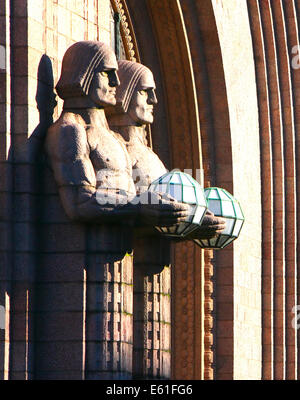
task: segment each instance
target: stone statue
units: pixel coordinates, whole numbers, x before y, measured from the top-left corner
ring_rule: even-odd
[[[57,186],[60,200],[73,228],[84,235],[84,259],[78,268],[82,279],[79,283],[78,299],[79,303],[76,309],[82,317],[81,324],[87,357],[81,365],[85,379],[132,379],[133,332],[133,292],[132,234],[134,225],[151,226],[169,226],[184,220],[188,214],[188,206],[155,193],[154,202],[148,202],[137,196],[132,174],[132,163],[124,142],[119,136],[109,129],[105,113],[105,109],[116,104],[116,89],[120,83],[117,72],[118,66],[114,51],[104,43],[92,41],[84,41],[73,44],[66,52],[63,59],[61,76],[56,87],[57,93],[64,101],[63,110],[58,120],[48,129],[45,141],[45,148],[54,179]],[[43,322],[44,331],[56,324],[55,312],[53,317]],[[70,229],[65,231],[65,224],[60,224],[61,236],[70,234]],[[73,268],[67,259],[63,266],[64,272]],[[63,288],[66,299],[70,296],[67,284]],[[52,296],[44,289],[43,294],[45,301]],[[55,280],[55,272],[49,272],[51,281]],[[67,335],[73,336],[70,329]],[[49,333],[49,339],[53,339]]]
[[[64,104],[62,113],[58,120],[49,128],[46,138],[46,149],[58,187],[61,200],[66,213],[74,221],[83,221],[97,223],[109,223],[125,221],[133,226],[136,222],[148,225],[170,226],[185,219],[188,213],[188,206],[157,194],[155,202],[141,202],[135,201],[136,191],[132,175],[132,163],[127,151],[132,154],[130,147],[126,150],[126,144],[113,132],[109,129],[104,110],[108,107],[116,104],[116,89],[120,83],[117,72],[118,66],[116,58],[112,49],[104,43],[93,41],[84,41],[73,44],[66,52],[63,59],[61,77],[56,87],[58,95],[64,100]],[[155,156],[145,144],[141,149],[142,153],[147,151],[148,158],[145,165],[149,165],[150,158]],[[165,169],[156,156],[156,164],[160,164],[154,175],[159,174]],[[140,94],[136,95],[134,90],[128,98],[139,102]],[[140,116],[142,122],[148,122],[149,115],[144,117]],[[148,98],[148,90],[142,93],[142,97]],[[152,179],[153,173],[147,178],[147,182]],[[147,114],[151,113],[149,104]]]
[[[127,80],[126,74],[120,78],[124,81],[120,93],[126,88],[126,110],[120,120],[125,119],[121,127],[125,138],[110,129],[105,114],[108,107],[116,107],[116,91],[120,85],[117,60],[111,48],[104,43],[93,41],[84,41],[73,44],[66,52],[63,59],[61,76],[56,87],[57,93],[64,101],[63,110],[58,120],[48,129],[45,141],[45,150],[58,190],[60,200],[73,228],[84,234],[84,258],[78,266],[81,279],[78,283],[78,302],[76,309],[81,317],[80,322],[87,356],[84,363],[80,362],[80,372],[85,379],[128,379],[132,376],[133,344],[133,305],[132,298],[133,288],[132,257],[125,254],[132,249],[131,239],[127,240],[135,226],[171,226],[185,220],[188,214],[189,206],[159,193],[152,194],[151,201],[145,201],[148,197],[145,187],[155,178],[165,171],[165,167],[144,141],[143,125],[153,121],[153,105],[156,101],[153,77],[145,68]],[[57,319],[55,313],[41,324],[43,332],[53,331]],[[142,172],[140,185],[134,183],[134,170],[138,167]],[[47,304],[54,292],[46,287],[43,291],[43,299]],[[64,297],[70,298],[69,285],[63,285]],[[67,259],[63,264],[63,271],[68,271],[72,266]],[[58,226],[62,234],[70,234],[63,223]],[[45,362],[45,369],[50,368],[52,362],[51,353]],[[55,278],[55,269],[48,272],[51,283]],[[209,232],[216,232],[217,223]],[[70,328],[66,337],[73,337]],[[78,352],[83,348],[80,340]],[[49,341],[54,339],[49,332]],[[215,222],[211,217],[210,222]]]
[[[121,136],[126,147],[131,160],[132,170],[137,193],[142,193],[146,191],[150,183],[162,175],[167,171],[163,163],[147,144],[146,137],[145,124],[151,124],[153,121],[153,108],[157,101],[155,90],[155,84],[152,72],[145,66],[139,63],[123,60],[118,63],[118,73],[120,80],[120,84],[117,89],[116,96],[117,103],[115,107],[108,109],[108,120],[110,128]],[[210,238],[221,232],[225,227],[225,219],[214,216],[209,210],[205,216],[201,225],[197,230],[192,232],[186,239],[201,238]]]

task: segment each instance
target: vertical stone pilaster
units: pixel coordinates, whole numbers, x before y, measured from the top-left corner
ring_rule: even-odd
[[[85,350],[86,354],[84,370],[84,379],[132,379],[133,329],[133,308],[132,255],[117,252],[122,248],[122,240],[129,234],[123,229],[122,235],[116,230],[109,229],[105,230],[105,239],[108,246],[104,249],[105,242],[101,241],[101,227],[93,229],[93,233],[89,231],[89,245],[86,274],[86,294],[85,337]],[[114,249],[110,248],[114,243]]]
[[[170,340],[171,332],[171,283],[170,278],[171,272],[169,266],[163,267],[169,264],[169,243],[162,238],[154,236],[146,238],[138,237],[135,240],[134,263],[134,301],[133,305],[134,313],[134,338],[133,361],[133,376],[137,379],[169,379],[171,375],[171,344]]]

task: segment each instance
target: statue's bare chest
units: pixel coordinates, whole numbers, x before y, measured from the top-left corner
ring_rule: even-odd
[[[132,162],[133,168],[133,176],[136,186],[140,186],[144,187],[143,191],[148,187],[150,183],[165,173],[166,169],[164,165],[157,155],[148,147],[143,144],[139,142],[135,142],[135,143],[127,145],[127,149]]]
[[[102,169],[107,169],[113,171],[120,171],[129,172],[131,169],[130,160],[125,147],[111,132],[107,130],[99,129],[92,128],[87,130],[87,136],[88,142],[90,149],[90,158],[96,172]]]

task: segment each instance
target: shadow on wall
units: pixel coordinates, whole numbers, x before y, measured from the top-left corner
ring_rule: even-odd
[[[52,64],[51,60],[48,56],[44,54],[41,59],[39,64],[38,71],[38,81],[36,97],[35,97],[40,117],[40,122],[31,135],[29,141],[29,146],[32,147],[33,154],[37,155],[37,159],[38,159],[43,141],[46,135],[47,130],[53,122],[53,116],[54,110],[57,104],[56,99],[56,95],[54,92],[54,81]],[[34,142],[38,139],[37,143]]]
[[[28,118],[32,117],[26,105],[17,107],[14,100],[17,96],[12,96],[12,143],[8,158],[8,166],[11,167],[13,185],[12,213],[12,242],[9,249],[12,256],[12,281],[9,295],[11,299],[10,328],[10,345],[9,379],[32,379],[34,372],[34,362],[35,314],[37,301],[35,294],[36,288],[35,284],[37,271],[39,267],[39,230],[37,222],[39,217],[38,209],[40,202],[39,193],[40,171],[39,164],[43,154],[42,147],[47,129],[53,121],[53,114],[56,103],[55,98],[52,66],[51,59],[44,54],[40,61],[37,73],[38,83],[36,97],[37,106],[39,113],[39,123],[31,134],[28,130]],[[27,78],[23,78],[23,90],[27,90]],[[18,94],[13,81],[12,86],[12,94]],[[22,348],[18,343],[22,342]]]

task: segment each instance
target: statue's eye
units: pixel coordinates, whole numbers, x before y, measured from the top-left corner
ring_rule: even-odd
[[[144,96],[148,96],[146,95],[148,94],[146,90],[140,90],[139,93]]]
[[[104,71],[101,71],[101,75],[105,77],[108,77],[108,72]]]

